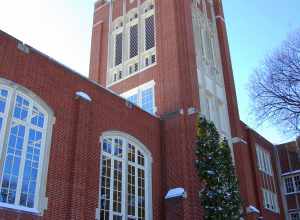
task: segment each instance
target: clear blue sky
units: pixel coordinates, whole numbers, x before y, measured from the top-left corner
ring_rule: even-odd
[[[249,1],[245,0],[223,0],[223,4],[231,53],[231,57],[234,71],[235,83],[237,92],[240,114],[241,119],[264,135],[269,140],[276,143],[285,141],[291,138],[278,132],[272,125],[267,125],[257,128],[253,119],[249,115],[249,101],[247,91],[247,82],[253,71],[264,59],[264,57],[271,53],[274,49],[280,45],[290,32],[300,27],[300,0],[253,0]]]
[[[0,0],[0,29],[8,33],[43,52],[70,67],[87,76],[88,72],[90,51],[90,45],[92,25],[93,7],[94,0],[28,0],[24,1],[14,0]],[[248,79],[256,66],[263,60],[266,55],[279,45],[289,32],[300,26],[300,0],[253,0],[249,1],[245,0],[223,0],[225,15],[230,43],[230,47],[241,118],[251,126],[255,128],[255,124],[248,118],[249,113],[247,91],[246,86]],[[277,143],[288,139],[288,137],[282,136],[271,125],[256,129],[271,141]]]

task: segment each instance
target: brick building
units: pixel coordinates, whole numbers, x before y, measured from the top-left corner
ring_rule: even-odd
[[[274,146],[240,121],[239,116],[224,17],[220,0],[188,0],[184,1],[164,0],[118,0],[110,1],[98,0],[95,5],[91,52],[90,75],[88,79],[5,33],[0,32],[0,205],[0,219],[34,219],[57,220],[82,219],[129,220],[202,219],[203,210],[200,205],[199,194],[201,185],[194,166],[194,147],[196,118],[199,113],[215,123],[221,135],[227,138],[231,146],[244,204],[245,219],[284,219],[284,214]]]
[[[279,159],[281,180],[282,191],[284,194],[284,202],[286,213],[286,219],[296,220],[300,219],[300,140],[299,138],[295,141],[283,144],[277,146],[277,154]]]

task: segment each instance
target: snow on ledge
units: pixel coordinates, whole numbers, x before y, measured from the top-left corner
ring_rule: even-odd
[[[184,188],[172,188],[174,189],[170,189],[167,194],[166,193],[165,199],[176,198],[186,198],[186,196],[187,196],[185,191]]]
[[[292,175],[300,173],[300,169],[298,170],[297,170],[289,172],[282,173],[282,176],[285,176]]]
[[[89,102],[93,101],[92,100],[90,96],[86,93],[82,91],[77,91],[76,94],[76,96],[81,98]]]
[[[248,214],[254,214],[252,213],[260,214],[260,211],[254,206],[253,205],[249,205],[246,210]]]

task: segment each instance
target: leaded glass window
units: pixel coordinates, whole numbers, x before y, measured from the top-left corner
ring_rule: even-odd
[[[102,145],[101,177],[100,196],[100,219],[108,220],[123,219],[147,220],[146,202],[147,198],[146,190],[148,185],[146,183],[147,179],[146,172],[148,160],[146,154],[137,143],[121,136],[108,136],[103,138]]]
[[[47,111],[34,99],[15,88],[9,88],[0,84],[0,143],[2,147],[3,163],[0,172],[0,206],[32,212],[37,212],[39,208],[38,203],[40,200],[40,185],[43,169],[43,154],[45,150],[46,138],[49,120]]]
[[[137,24],[130,27],[130,57],[128,58],[132,58],[138,55],[138,26]]]
[[[122,33],[120,33],[115,36],[115,66],[117,66],[122,63],[122,57],[123,47],[122,49],[123,45],[123,37]]]
[[[154,47],[155,47],[155,41],[154,24],[154,15],[148,16],[150,17],[145,18],[145,49],[148,50]]]

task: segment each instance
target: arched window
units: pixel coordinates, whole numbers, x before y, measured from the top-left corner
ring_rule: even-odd
[[[100,185],[100,220],[148,220],[152,219],[151,194],[151,164],[152,160],[149,152],[139,141],[128,135],[117,132],[112,132],[103,134],[101,141],[101,162]]]
[[[0,206],[10,208],[23,210],[31,212],[40,213],[44,207],[44,201],[41,195],[45,193],[45,185],[40,183],[45,182],[45,172],[43,167],[47,166],[46,160],[49,149],[45,149],[50,146],[50,136],[51,134],[53,113],[39,98],[29,91],[11,82],[0,79]]]

